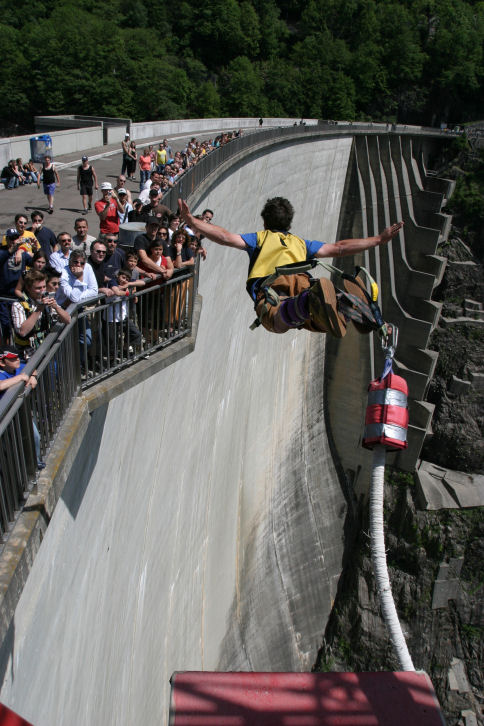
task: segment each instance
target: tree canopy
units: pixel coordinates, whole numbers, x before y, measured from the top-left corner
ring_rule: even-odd
[[[106,0],[101,4],[92,0],[4,0],[0,33],[3,43],[3,61],[0,72],[3,125],[16,124],[23,129],[31,129],[33,115],[68,113],[124,116],[139,120],[220,115],[264,115],[394,121],[426,124],[461,123],[483,117],[484,27],[484,3],[467,0],[239,0],[180,0]]]

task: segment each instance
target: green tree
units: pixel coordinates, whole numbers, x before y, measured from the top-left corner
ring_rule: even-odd
[[[214,85],[210,81],[206,81],[196,88],[193,93],[190,100],[190,109],[194,116],[197,116],[202,118],[219,117],[221,112],[221,100],[218,92]]]
[[[252,116],[265,115],[265,99],[263,93],[263,80],[256,66],[245,56],[241,56],[230,62],[227,69],[221,76],[223,111],[230,116]]]

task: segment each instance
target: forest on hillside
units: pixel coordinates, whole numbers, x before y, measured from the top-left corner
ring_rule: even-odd
[[[135,120],[223,116],[284,116],[329,119],[375,120],[431,125],[463,123],[483,118],[484,24],[484,3],[470,0],[238,0],[107,0],[3,0],[0,28],[2,59],[0,74],[1,126],[11,132],[31,130],[34,114],[74,113],[130,117]]]

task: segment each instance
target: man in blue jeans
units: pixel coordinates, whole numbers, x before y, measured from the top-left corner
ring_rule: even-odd
[[[7,390],[22,383],[34,390],[37,383],[36,370],[29,376],[23,372],[26,363],[20,361],[18,353],[11,347],[4,347],[0,352],[0,400]],[[32,421],[34,442],[37,462],[37,468],[40,470],[45,468],[45,464],[40,457],[40,436],[35,421]]]

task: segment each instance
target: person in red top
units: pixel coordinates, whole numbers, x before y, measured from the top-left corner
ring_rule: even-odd
[[[100,232],[104,234],[118,234],[119,230],[119,223],[118,210],[122,212],[123,210],[117,197],[113,196],[112,184],[108,182],[102,182],[101,187],[102,199],[95,203],[95,210],[99,217],[100,221]]]
[[[139,158],[140,180],[140,192],[143,190],[145,182],[149,179],[150,175],[151,167],[151,156],[148,148],[145,148],[143,152]]]

